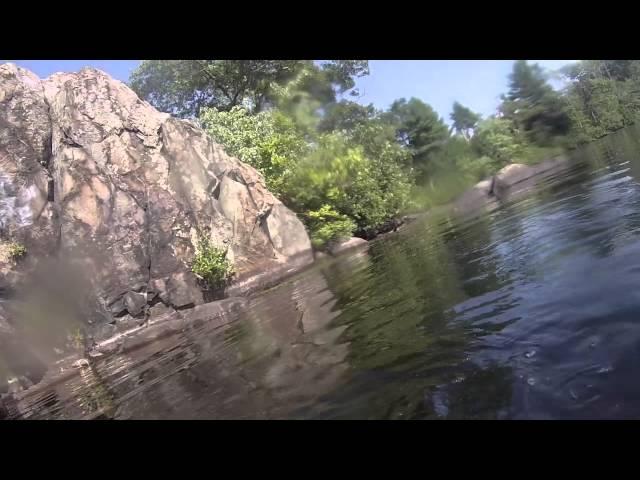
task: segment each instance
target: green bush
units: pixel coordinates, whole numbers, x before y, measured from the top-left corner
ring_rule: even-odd
[[[201,237],[198,242],[196,253],[191,266],[193,273],[208,284],[211,288],[218,288],[224,286],[233,274],[233,267],[227,258],[227,251],[214,246],[209,239],[205,237]]]
[[[10,259],[15,261],[25,256],[27,251],[25,246],[17,242],[11,242],[8,246],[8,254]]]
[[[472,140],[472,144],[477,153],[481,156],[486,156],[494,159],[502,165],[505,165],[517,161],[517,158],[522,154],[525,141],[509,120],[498,118],[491,118],[484,121],[480,122],[475,135]]]
[[[225,147],[227,153],[254,167],[263,174],[268,188],[277,195],[282,197],[287,181],[295,167],[297,161],[307,153],[308,147],[303,137],[296,129],[292,121],[277,111],[262,112],[255,115],[250,115],[247,110],[241,107],[235,107],[227,112],[211,109],[205,109],[200,119],[207,132],[218,142]]]
[[[341,134],[333,133],[320,138],[314,151],[299,164],[288,185],[288,195],[294,208],[300,211],[317,211],[327,204],[335,211],[352,219],[359,230],[373,229],[397,215],[405,205],[409,195],[410,183],[402,167],[383,155],[372,158],[366,155],[362,146],[352,144]]]
[[[355,222],[345,215],[341,214],[336,211],[329,205],[323,205],[320,209],[313,211],[308,211],[305,216],[305,221],[311,233],[311,242],[315,248],[320,249],[333,242],[338,242],[342,240],[348,239],[356,228]]]

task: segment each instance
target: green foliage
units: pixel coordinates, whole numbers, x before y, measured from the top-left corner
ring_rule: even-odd
[[[499,170],[503,165],[495,159],[487,156],[481,156],[461,165],[461,172],[466,176],[474,181],[478,181],[489,177]]]
[[[565,135],[569,132],[571,123],[564,100],[552,88],[547,82],[545,74],[537,64],[531,65],[524,60],[520,60],[515,62],[512,72],[509,77],[509,90],[503,101],[501,109],[505,117],[513,122],[515,127],[523,132],[531,141],[543,146],[555,136]]]
[[[336,92],[343,93],[354,87],[356,77],[368,74],[368,61],[354,60],[341,60],[325,62],[321,65],[305,60],[146,60],[131,74],[130,85],[138,95],[160,110],[182,117],[198,117],[204,108],[215,108],[225,111],[241,104],[256,113],[283,100],[278,91],[294,82],[298,89],[322,103],[335,101]]]
[[[305,216],[305,221],[311,233],[311,240],[314,247],[320,249],[333,242],[341,241],[350,237],[356,228],[356,224],[348,217],[335,211],[330,205],[325,204],[320,209],[313,211],[308,211]]]
[[[564,93],[572,126],[570,137],[574,144],[585,143],[632,124],[636,121],[640,112],[640,62],[629,60],[594,60],[580,62],[563,68],[562,73],[570,83]]]
[[[486,156],[494,159],[498,164],[505,165],[516,160],[521,155],[524,148],[524,140],[509,120],[500,118],[489,118],[479,124],[477,131],[473,138],[472,143],[473,147],[480,156]]]
[[[410,153],[395,142],[393,128],[381,121],[372,119],[354,123],[340,132],[310,136],[280,111],[263,112],[253,115],[240,107],[235,107],[228,112],[221,112],[214,109],[204,110],[201,120],[207,131],[231,154],[250,164],[263,173],[268,186],[289,206],[300,213],[319,211],[326,205],[350,221],[348,230],[371,231],[398,214],[407,202],[411,182],[406,167],[409,162]],[[332,219],[325,217],[330,225],[317,236],[319,245],[334,230],[345,231],[343,218]],[[316,221],[312,230],[321,230]]]
[[[201,236],[197,244],[196,253],[192,262],[191,268],[193,273],[208,284],[211,288],[218,288],[223,286],[230,278],[233,274],[233,267],[231,263],[227,258],[227,251],[214,246],[208,238]]]
[[[16,261],[25,256],[27,253],[26,247],[20,243],[16,242],[12,242],[8,244],[7,250],[9,258],[14,261]]]
[[[401,166],[387,160],[394,157],[392,152],[377,158],[371,158],[365,155],[363,146],[352,143],[341,134],[334,133],[320,137],[316,148],[299,165],[289,184],[288,197],[299,211],[320,209],[323,205],[329,205],[338,212],[351,218],[360,230],[374,229],[389,219],[398,214],[406,202],[410,183]]]
[[[462,134],[464,138],[469,139],[472,131],[476,128],[477,124],[480,120],[480,115],[476,114],[466,107],[455,101],[453,105],[453,110],[450,116],[453,123],[453,128],[457,133]]]
[[[284,196],[285,188],[298,160],[307,154],[308,144],[297,130],[291,120],[278,111],[262,112],[252,116],[245,108],[235,106],[228,112],[219,111],[215,109],[205,109],[200,119],[206,131],[219,143],[225,147],[226,152],[253,166],[264,175],[267,186],[277,195]]]
[[[308,61],[163,61],[143,62],[132,78],[132,84],[143,97],[161,109],[185,116],[197,114],[206,130],[233,155],[261,171],[269,188],[306,221],[316,247],[352,234],[367,236],[403,211],[428,208],[451,200],[466,188],[512,162],[533,163],[555,156],[564,150],[633,123],[640,112],[640,62],[629,60],[585,61],[562,69],[569,86],[562,92],[553,90],[540,66],[517,60],[509,77],[509,90],[502,98],[499,114],[485,120],[458,102],[453,103],[451,132],[432,107],[415,98],[396,100],[386,112],[346,99],[341,95],[357,96],[356,78],[369,74],[368,62],[358,60]]]
[[[373,119],[376,115],[376,111],[372,104],[364,106],[352,101],[343,100],[329,106],[324,116],[318,126],[320,132],[340,131],[347,132],[351,131],[355,128],[365,125]]]
[[[430,159],[433,152],[442,146],[448,137],[448,128],[432,107],[413,97],[408,102],[403,98],[393,102],[385,118],[390,124],[395,126],[397,139],[400,144],[408,148],[412,156],[412,161],[416,174],[423,179],[428,176],[431,171],[430,166]]]
[[[248,102],[255,111],[260,111],[271,99],[271,84],[282,84],[294,76],[301,66],[300,61],[288,60],[148,60],[142,62],[131,75],[130,85],[138,95],[160,110],[182,117],[198,116],[204,107],[226,110]]]

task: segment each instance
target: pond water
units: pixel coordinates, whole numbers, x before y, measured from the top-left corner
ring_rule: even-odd
[[[274,288],[251,297],[245,307],[228,314],[229,322],[222,326],[206,323],[121,355],[98,359],[94,366],[23,401],[19,409],[24,418],[225,419],[520,419],[640,418],[640,209],[640,129],[629,128],[573,153],[572,166],[542,180],[533,193],[503,202],[494,210],[462,219],[440,215],[417,221],[397,233],[372,242],[368,248],[320,263]]]

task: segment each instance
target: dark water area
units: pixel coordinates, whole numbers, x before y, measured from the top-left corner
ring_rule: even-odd
[[[621,419],[640,418],[640,215],[640,129],[627,129],[573,153],[572,166],[542,180],[532,193],[506,202],[489,213],[465,217],[433,216],[371,243],[368,250],[358,251],[319,264],[272,289],[250,298],[246,307],[229,314],[229,323],[222,326],[206,323],[121,355],[98,359],[93,367],[24,399],[15,407],[23,418],[210,419]]]

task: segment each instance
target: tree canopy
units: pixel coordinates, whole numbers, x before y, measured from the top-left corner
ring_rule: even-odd
[[[160,110],[181,117],[197,117],[204,108],[215,108],[226,111],[241,104],[253,112],[258,113],[274,102],[276,95],[274,87],[283,87],[306,71],[299,89],[324,103],[335,101],[336,94],[342,94],[353,88],[357,77],[368,74],[368,61],[356,60],[342,60],[322,62],[318,65],[311,61],[291,60],[146,60],[131,75],[130,84],[136,93]]]
[[[453,106],[453,110],[450,116],[451,121],[453,122],[452,126],[455,132],[462,135],[467,139],[469,139],[473,131],[476,127],[481,118],[480,115],[475,113],[468,108],[463,106],[458,102],[454,102]]]

